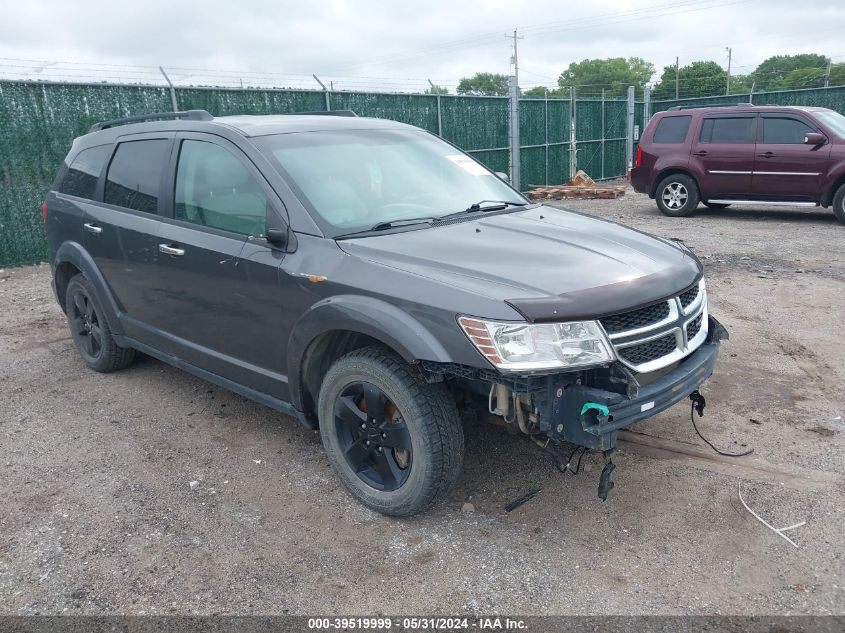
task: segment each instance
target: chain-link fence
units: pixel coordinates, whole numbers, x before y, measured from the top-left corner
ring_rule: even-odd
[[[362,116],[385,118],[412,124],[439,135],[476,157],[494,171],[508,172],[511,159],[508,98],[441,95],[341,92],[302,90],[157,87],[133,85],[0,81],[0,266],[19,265],[43,261],[47,254],[39,205],[74,138],[85,133],[93,122],[133,115],[172,110],[174,100],[180,110],[203,109],[215,115],[281,113],[349,109]],[[633,119],[629,118],[626,99],[578,98],[574,91],[569,99],[519,99],[520,186],[565,183],[579,167],[598,180],[624,176],[630,158],[626,144],[629,126],[644,126],[646,108],[642,102],[635,103]],[[754,103],[821,105],[845,112],[845,87],[753,94]],[[748,101],[748,94],[704,99],[651,102],[652,112],[676,105],[700,105]]]

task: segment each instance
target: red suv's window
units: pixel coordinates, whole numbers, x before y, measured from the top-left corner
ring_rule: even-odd
[[[737,144],[754,143],[754,116],[746,117],[732,117],[704,118],[699,141],[703,143]]]
[[[685,141],[691,121],[691,115],[684,115],[680,116],[666,116],[660,120],[653,136],[653,142],[657,144],[679,144]]]
[[[786,118],[764,117],[762,120],[763,129],[762,134],[762,143],[771,144],[803,144],[805,134],[818,131],[806,123],[800,120],[793,118]]]

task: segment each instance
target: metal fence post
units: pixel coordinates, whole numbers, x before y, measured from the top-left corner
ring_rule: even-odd
[[[644,108],[642,126],[640,132],[641,136],[651,117],[651,90],[650,86],[644,86]]]
[[[510,113],[509,120],[510,162],[510,171],[511,185],[516,189],[521,191],[520,175],[520,151],[519,128],[519,108],[518,89],[516,77],[510,75],[509,80],[509,109]]]
[[[605,139],[606,135],[605,122],[605,89],[603,88],[601,92],[601,129],[600,152],[601,161],[600,172],[600,179],[605,179]]]
[[[315,80],[320,85],[324,92],[325,100],[325,106],[327,112],[331,111],[330,92],[325,85],[316,75],[317,74],[312,74],[312,76]]]
[[[548,89],[544,87],[544,139],[545,161],[544,165],[545,167],[545,184],[549,185],[549,147],[548,124]]]
[[[571,85],[570,90],[570,146],[569,179],[573,178],[577,172],[577,143],[576,120],[577,113],[576,102],[576,94],[575,87]]]
[[[436,95],[437,116],[438,136],[443,137],[442,124],[442,117],[441,98],[441,94]]]
[[[178,106],[176,94],[175,89],[171,81],[162,66],[159,66],[159,70],[164,77],[169,87],[172,108],[173,112],[178,112]]]
[[[629,86],[627,94],[626,149],[626,166],[627,164],[626,174],[631,169],[633,164],[634,130],[635,94],[633,86]]]

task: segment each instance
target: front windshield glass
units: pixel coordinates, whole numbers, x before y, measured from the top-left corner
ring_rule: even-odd
[[[831,111],[817,111],[812,113],[824,124],[828,127],[838,136],[845,139],[845,116],[837,112]]]
[[[272,135],[255,139],[258,146],[286,179],[326,233],[331,236],[370,229],[380,224],[420,218],[437,218],[451,213],[460,212],[481,201],[501,201],[522,205],[527,201],[486,168],[448,144],[425,132],[410,130],[367,129],[363,130],[319,131]],[[494,205],[486,202],[481,207]]]

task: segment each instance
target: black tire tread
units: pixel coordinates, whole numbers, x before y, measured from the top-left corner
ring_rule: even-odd
[[[841,184],[834,195],[832,204],[835,217],[840,223],[845,224],[845,184]]]
[[[352,491],[357,498],[378,512],[394,516],[409,516],[419,512],[446,495],[459,476],[464,454],[464,437],[461,421],[451,395],[442,383],[429,384],[419,369],[406,363],[389,350],[379,347],[369,347],[352,351],[336,361],[324,377],[323,385],[331,384],[335,375],[342,372],[352,363],[376,366],[391,373],[410,398],[414,400],[422,411],[431,442],[432,466],[428,478],[422,486],[423,493],[418,499],[400,506],[390,505],[378,506],[377,502],[363,499]]]

